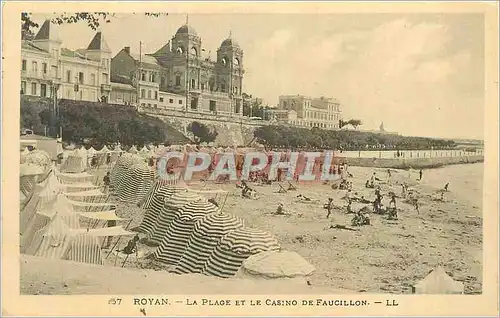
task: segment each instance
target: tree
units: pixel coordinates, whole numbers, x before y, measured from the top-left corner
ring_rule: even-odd
[[[346,123],[350,124],[356,129],[360,126],[362,125],[362,121],[357,119],[351,119]]]
[[[116,13],[102,12],[88,12],[66,13],[56,14],[51,20],[51,22],[59,25],[64,24],[69,24],[81,22],[87,23],[88,27],[95,31],[103,23],[109,23],[116,17]],[[28,38],[33,36],[33,28],[37,28],[39,24],[32,20],[31,13],[23,12],[21,15],[21,30],[23,38]],[[169,13],[151,12],[147,12],[143,14],[148,17],[154,17],[167,16]]]
[[[211,130],[205,125],[196,121],[194,121],[188,126],[188,131],[192,132],[193,134],[197,139],[197,143],[201,143],[204,142],[209,143],[215,141],[216,138],[218,134],[216,130]]]

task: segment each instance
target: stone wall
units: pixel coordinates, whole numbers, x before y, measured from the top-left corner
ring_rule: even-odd
[[[199,122],[210,128],[215,129],[218,133],[215,144],[221,146],[244,146],[250,143],[253,139],[253,133],[256,128],[262,125],[262,123],[249,121],[247,118],[235,116],[231,117],[227,116],[207,114],[185,111],[168,110],[158,109],[149,109],[147,110],[141,109],[138,111],[143,111],[149,115],[157,117],[184,133],[188,138],[192,138],[191,134],[185,130],[193,120]]]
[[[446,157],[422,158],[350,158],[345,158],[348,165],[355,166],[385,168],[406,169],[410,167],[414,169],[427,168],[434,168],[446,165],[459,164],[482,162],[484,161],[484,155],[472,155],[468,156]]]

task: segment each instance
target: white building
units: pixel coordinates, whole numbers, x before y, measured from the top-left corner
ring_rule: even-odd
[[[277,121],[286,124],[301,127],[309,128],[316,127],[326,129],[338,129],[340,120],[342,119],[342,113],[339,101],[333,98],[324,98],[326,97],[315,98],[299,95],[286,95],[279,97],[279,101],[278,108],[275,112],[275,117]]]
[[[56,25],[46,20],[33,40],[23,40],[21,51],[21,94],[45,97],[52,97],[55,89],[59,99],[66,99],[92,101],[107,100],[111,91],[110,80],[110,68],[111,52],[103,37],[102,32],[97,32],[86,49],[81,49],[74,51],[64,48],[57,32]]]

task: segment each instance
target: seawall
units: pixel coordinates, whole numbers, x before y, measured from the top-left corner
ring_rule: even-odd
[[[421,158],[345,158],[346,162],[351,166],[382,168],[407,169],[410,168],[416,169],[435,168],[447,165],[484,162],[484,155],[471,155],[467,156],[447,157]]]

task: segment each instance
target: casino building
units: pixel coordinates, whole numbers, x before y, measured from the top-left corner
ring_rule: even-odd
[[[222,41],[216,52],[216,60],[212,60],[202,44],[202,39],[191,25],[185,24],[179,28],[171,40],[153,53],[132,54],[129,47],[123,48],[111,61],[111,81],[134,85],[137,90],[138,108],[145,110],[149,108],[180,110],[188,112],[194,112],[239,117],[243,114],[242,99],[242,88],[244,71],[243,64],[243,51],[231,35]]]

